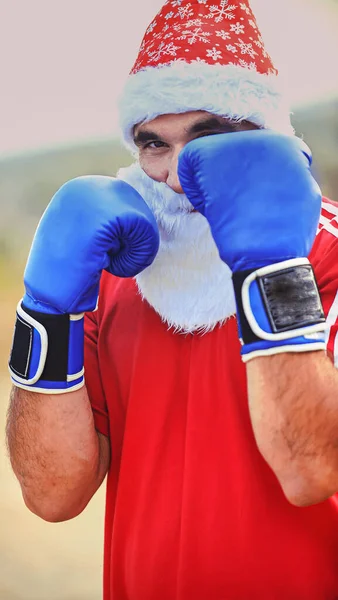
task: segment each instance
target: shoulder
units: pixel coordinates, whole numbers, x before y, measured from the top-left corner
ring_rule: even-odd
[[[87,330],[90,326],[89,322],[93,323],[96,327],[101,325],[103,321],[115,319],[117,315],[121,316],[122,313],[127,319],[129,314],[136,311],[135,309],[142,301],[141,297],[138,292],[136,283],[133,278],[119,278],[103,270],[100,283],[99,295],[97,309],[90,313],[86,313]]]
[[[330,233],[334,237],[338,238],[338,203],[324,196],[322,200],[321,212],[318,230],[318,234],[322,231]]]
[[[99,311],[106,310],[114,306],[121,301],[125,301],[129,298],[135,298],[137,295],[137,288],[135,280],[132,278],[125,278],[117,277],[105,271],[103,271],[100,283],[99,297],[99,301],[98,305]]]
[[[333,248],[336,252],[338,241],[338,203],[326,197],[323,197],[319,222],[316,237],[309,257],[312,263],[319,263]]]
[[[338,286],[338,203],[324,197],[322,201],[322,206],[319,225],[315,240],[309,256],[309,259],[313,266],[316,278],[323,302],[327,306],[332,302],[336,294]]]

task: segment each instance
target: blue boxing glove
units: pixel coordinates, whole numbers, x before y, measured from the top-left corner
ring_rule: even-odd
[[[133,277],[151,264],[157,253],[159,245],[159,234],[154,216],[137,191],[128,184],[117,179],[100,176],[88,176],[70,180],[56,193],[42,217],[33,240],[24,275],[25,294],[17,309],[17,317],[9,365],[11,377],[14,384],[27,390],[45,393],[62,393],[80,388],[84,383],[83,355],[84,347],[84,312],[95,310],[97,304],[100,278],[103,269],[119,277]]]
[[[188,143],[180,154],[178,172],[183,189],[193,206],[206,217],[221,258],[231,268],[236,301],[238,322],[244,362],[254,357],[290,351],[295,352],[324,349],[325,318],[312,268],[307,258],[314,240],[319,220],[322,196],[319,188],[310,171],[311,151],[300,139],[264,130],[257,130],[204,137]]]

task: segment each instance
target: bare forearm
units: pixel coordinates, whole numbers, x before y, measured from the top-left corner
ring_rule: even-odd
[[[50,395],[28,392],[15,386],[12,391],[7,424],[7,437],[11,463],[21,486],[24,499],[29,508],[47,520],[62,520],[73,517],[83,509],[104,478],[107,468],[107,456],[102,456],[100,440],[94,426],[93,416],[85,387],[74,392],[57,395]]]
[[[323,352],[311,352],[307,353],[289,353],[252,359],[247,364],[249,407],[255,437],[260,451],[277,476],[289,500],[297,505],[305,505],[319,502],[330,496],[338,490],[338,373]]]

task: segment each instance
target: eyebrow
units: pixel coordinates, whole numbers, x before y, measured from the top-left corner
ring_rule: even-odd
[[[236,122],[225,121],[223,122],[214,117],[208,117],[208,118],[198,121],[185,130],[187,135],[191,136],[202,132],[225,131],[230,132],[237,131],[238,125]],[[137,132],[134,136],[134,141],[135,145],[141,145],[147,143],[151,141],[162,141],[161,137],[156,133],[150,130],[142,130]]]
[[[142,130],[140,131],[134,135],[134,141],[135,145],[140,145],[146,143],[150,141],[161,141],[161,139],[159,135],[149,130]]]
[[[210,117],[197,122],[187,129],[187,133],[191,135],[199,133],[206,131],[221,131],[219,130],[233,131],[237,130],[238,124],[234,122],[226,121],[223,122],[214,117]]]

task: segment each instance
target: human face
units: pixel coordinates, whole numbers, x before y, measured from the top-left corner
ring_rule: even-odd
[[[203,111],[193,111],[185,113],[161,115],[149,122],[134,126],[134,142],[138,149],[140,166],[149,177],[158,182],[165,183],[176,193],[183,194],[183,190],[180,183],[177,170],[179,153],[187,143],[197,138],[211,135],[257,129],[259,127],[248,121],[244,121],[237,123],[228,119]]]

